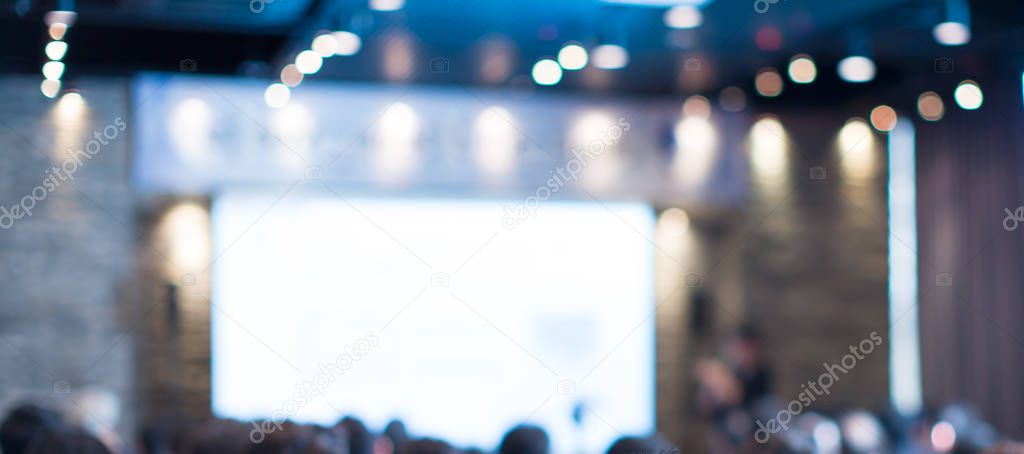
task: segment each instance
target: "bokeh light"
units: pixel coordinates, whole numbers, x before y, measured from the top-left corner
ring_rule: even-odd
[[[561,67],[556,61],[549,59],[543,59],[534,64],[532,71],[532,76],[535,82],[540,85],[555,85],[561,80],[563,72]]]
[[[305,50],[298,54],[295,60],[295,64],[299,71],[305,74],[313,74],[320,70],[322,66],[323,60],[322,56],[317,52],[310,50]]]
[[[841,79],[847,82],[854,83],[863,83],[868,82],[874,79],[876,72],[876,67],[874,63],[871,59],[864,56],[850,56],[841,60],[837,67],[837,71]]]
[[[561,48],[558,54],[558,61],[562,68],[566,70],[578,70],[584,68],[588,62],[588,55],[587,50],[578,44],[569,44]]]
[[[280,76],[281,82],[288,87],[294,87],[299,85],[303,79],[303,74],[299,70],[295,64],[287,64],[282,70]]]
[[[970,28],[965,23],[949,21],[938,24],[933,28],[933,38],[940,44],[948,46],[957,46],[967,44],[971,38]]]
[[[766,97],[775,97],[781,94],[783,87],[783,80],[779,73],[774,68],[764,68],[758,72],[755,81],[755,88],[759,95]]]
[[[954,94],[954,98],[956,102],[962,109],[969,110],[975,110],[981,107],[984,97],[980,86],[975,82],[971,80],[964,80],[956,87]]]
[[[885,132],[892,131],[895,127],[897,123],[897,115],[895,111],[892,107],[885,105],[880,105],[873,109],[870,114],[870,121],[873,127],[877,130]]]
[[[311,49],[325,58],[335,55],[338,48],[338,42],[333,34],[326,33],[318,36],[312,41]]]
[[[346,31],[337,31],[332,34],[337,44],[335,51],[335,55],[350,56],[358,53],[361,47],[361,38],[354,33]]]
[[[949,422],[941,421],[933,426],[930,435],[931,442],[934,450],[940,453],[950,452],[955,447],[957,436],[955,429]]]
[[[683,114],[688,117],[709,118],[711,111],[711,105],[709,101],[706,97],[699,95],[692,95],[684,102],[683,109]]]
[[[267,105],[274,108],[282,107],[287,104],[290,98],[290,89],[285,85],[281,83],[273,83],[267,87],[264,93],[264,99]]]
[[[746,106],[747,101],[745,92],[740,87],[730,86],[725,88],[720,92],[718,100],[720,107],[727,112],[737,112],[743,110]]]
[[[40,89],[43,95],[49,98],[55,98],[59,91],[61,87],[61,82],[58,80],[44,79],[40,85]]]
[[[66,42],[60,41],[51,41],[46,45],[45,49],[45,53],[47,57],[51,60],[61,60],[65,56],[68,46]]]
[[[695,7],[686,5],[671,7],[664,13],[663,18],[664,23],[667,27],[675,29],[688,29],[697,27],[701,25],[703,21],[703,16],[700,10]]]
[[[814,61],[808,55],[796,55],[791,61],[788,68],[788,73],[791,80],[796,83],[803,84],[807,84],[811,83],[816,79],[817,71]]]
[[[929,91],[921,94],[918,99],[917,104],[918,113],[925,121],[938,121],[942,119],[944,115],[944,104],[941,98],[937,93]]]
[[[612,44],[604,44],[596,47],[592,53],[592,61],[594,66],[603,69],[607,69],[611,70],[624,68],[629,62],[629,53],[624,47]]]
[[[65,69],[64,63],[57,61],[49,61],[43,65],[42,69],[42,73],[46,79],[55,80],[61,79]]]

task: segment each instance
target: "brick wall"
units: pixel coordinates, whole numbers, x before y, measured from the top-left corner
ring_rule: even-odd
[[[119,80],[82,80],[80,86],[84,104],[46,99],[40,94],[38,77],[0,77],[0,203],[17,219],[0,221],[6,229],[0,230],[0,364],[0,406],[7,407],[16,400],[32,396],[69,409],[87,407],[80,392],[92,386],[123,395],[121,405],[126,417],[120,430],[125,431],[132,416],[132,369],[134,317],[131,275],[133,267],[133,204],[129,181],[129,136],[133,129],[128,111],[127,84]],[[37,197],[24,202],[33,209],[30,217],[12,206],[34,192]],[[63,166],[68,181],[50,179],[53,166]],[[101,136],[108,124],[119,130],[107,129],[114,139]],[[90,151],[91,157],[66,150]],[[125,131],[114,121],[120,116]]]

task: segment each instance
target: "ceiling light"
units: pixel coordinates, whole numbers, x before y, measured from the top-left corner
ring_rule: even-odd
[[[863,56],[849,56],[840,61],[837,67],[838,75],[845,81],[853,83],[861,83],[868,82],[874,79],[876,72],[876,68],[874,63],[870,58]]]
[[[295,61],[296,67],[304,74],[313,74],[320,70],[322,66],[323,60],[320,54],[311,50],[305,50],[298,54]]]
[[[569,44],[561,48],[558,54],[558,61],[562,68],[568,70],[578,70],[584,68],[588,61],[588,57],[587,50],[579,44]]]
[[[540,85],[553,85],[558,83],[562,77],[562,68],[556,61],[549,59],[542,59],[533,65],[532,75],[535,82]]]
[[[65,56],[68,46],[66,42],[60,41],[50,41],[45,47],[45,53],[47,57],[51,60],[61,60]]]
[[[624,47],[612,44],[598,45],[592,52],[592,61],[594,66],[603,69],[607,69],[611,70],[624,68],[629,62],[629,53]]]
[[[969,42],[971,38],[971,33],[970,29],[966,24],[959,22],[948,21],[936,25],[933,29],[933,38],[940,44],[948,46],[956,46],[963,45]]]
[[[700,10],[692,6],[676,6],[667,10],[663,16],[663,22],[667,27],[675,29],[688,29],[695,28],[701,25],[703,21],[703,16]]]

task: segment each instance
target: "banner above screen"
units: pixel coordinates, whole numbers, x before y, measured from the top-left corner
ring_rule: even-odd
[[[274,109],[264,103],[265,80],[146,73],[136,79],[133,86],[136,121],[134,175],[139,187],[147,192],[201,194],[236,185],[289,184],[299,180],[317,180],[372,194],[432,194],[490,196],[521,196],[542,188],[559,198],[615,197],[676,204],[731,205],[743,196],[745,173],[741,134],[728,134],[739,130],[743,117],[714,111],[710,116],[683,114],[680,102],[560,96],[537,92],[456,87],[407,86],[357,83],[308,83],[293,92],[288,105]]]

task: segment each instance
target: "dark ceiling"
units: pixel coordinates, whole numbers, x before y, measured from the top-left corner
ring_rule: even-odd
[[[387,55],[395,45],[404,46],[409,73],[402,79],[425,83],[529,86],[529,68],[540,57],[555,54],[564,41],[578,41],[589,47],[604,41],[622,43],[630,50],[631,64],[623,70],[609,71],[589,68],[569,75],[554,89],[627,92],[639,95],[711,91],[730,84],[748,85],[756,69],[767,65],[782,68],[794,53],[808,53],[817,60],[821,75],[818,90],[834,91],[840,83],[831,68],[854,47],[870,51],[880,66],[876,82],[843,91],[851,93],[884,85],[914,84],[935,77],[932,62],[941,57],[955,58],[963,71],[986,72],[1003,65],[1021,65],[1024,50],[1024,2],[971,2],[973,41],[965,47],[941,47],[931,38],[931,28],[943,19],[945,0],[776,0],[764,14],[755,11],[752,0],[713,0],[704,7],[704,25],[692,30],[670,30],[661,23],[662,9],[613,4],[592,0],[407,0],[404,9],[394,12],[369,12],[365,0],[272,0],[259,15],[250,11],[249,0],[79,0],[75,7],[80,16],[69,34],[68,78],[97,74],[128,74],[142,70],[178,71],[181,59],[194,59],[199,72],[273,77],[321,29],[352,29],[363,35],[364,48],[357,56],[330,58],[316,78],[327,80],[388,80]],[[4,72],[37,73],[44,60],[42,49],[47,39],[42,14],[57,7],[53,0],[5,0],[0,11],[0,65]],[[510,74],[499,81],[483,81],[480,74],[485,54],[504,48],[512,64]],[[783,38],[778,50],[764,50],[755,45],[755,35],[766,26],[776,28]],[[449,72],[431,71],[430,60],[442,58],[449,62]],[[701,61],[701,71],[685,72],[683,62],[694,57]],[[808,103],[820,98],[812,89],[802,95]]]

